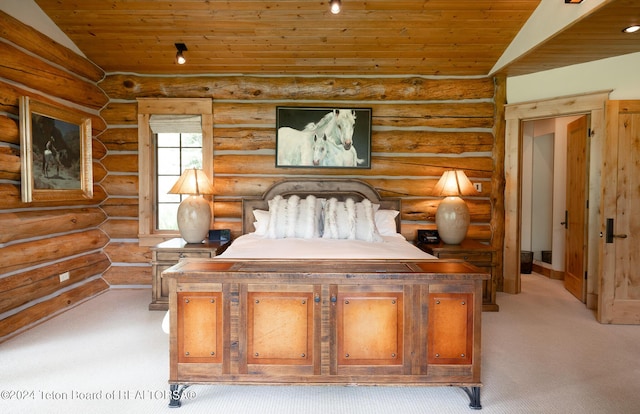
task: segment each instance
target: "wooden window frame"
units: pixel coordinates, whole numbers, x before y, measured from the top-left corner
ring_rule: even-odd
[[[155,231],[155,208],[154,204],[155,178],[155,153],[152,140],[153,134],[150,127],[150,119],[152,115],[163,114],[186,115],[200,115],[202,120],[202,135],[203,169],[209,177],[213,177],[213,119],[212,100],[207,98],[182,99],[178,98],[138,98],[138,140],[139,206],[139,229],[138,233],[139,245],[144,246],[151,246],[170,238],[177,237],[179,233],[175,231]]]

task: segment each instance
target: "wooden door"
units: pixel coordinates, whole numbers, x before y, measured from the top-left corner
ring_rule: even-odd
[[[566,206],[567,213],[565,219],[566,237],[565,252],[565,269],[564,282],[565,288],[581,301],[585,302],[586,259],[585,254],[587,250],[587,223],[588,161],[587,116],[583,116],[567,125],[567,139]]]
[[[606,142],[602,175],[603,191],[602,214],[603,219],[602,228],[602,270],[600,281],[598,320],[603,323],[628,324],[640,324],[640,248],[640,217],[639,213],[640,197],[640,101],[608,101],[606,107]]]

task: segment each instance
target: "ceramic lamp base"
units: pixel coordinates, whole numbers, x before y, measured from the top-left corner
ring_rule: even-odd
[[[459,244],[465,239],[470,222],[470,215],[469,210],[465,202],[459,197],[450,196],[441,201],[436,212],[436,223],[439,235],[442,241],[447,244]]]
[[[212,217],[210,206],[207,200],[200,196],[196,196],[192,195],[182,201],[178,208],[177,217],[178,228],[181,236],[187,243],[200,243],[207,237]]]

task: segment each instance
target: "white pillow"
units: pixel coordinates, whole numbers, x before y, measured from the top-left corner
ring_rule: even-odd
[[[316,197],[309,194],[306,198],[301,200],[299,196],[293,195],[288,198],[287,203],[287,224],[286,237],[293,238],[293,237],[302,238],[316,238],[320,236],[319,226],[320,222],[318,218],[321,214],[321,203],[317,201]]]
[[[269,219],[266,233],[264,234],[269,238],[316,238],[320,236],[321,212],[322,201],[311,195],[307,196],[305,199],[301,200],[299,196],[293,195],[286,199],[279,195],[269,201]]]
[[[267,230],[269,222],[269,211],[256,209],[252,211],[256,221],[253,223],[255,229],[254,234],[259,235],[257,236],[262,236],[266,235]]]
[[[287,201],[277,194],[273,199],[268,201],[269,209],[269,221],[266,236],[268,238],[284,238],[285,236],[287,216]]]
[[[322,232],[322,206],[325,199],[319,199],[312,195],[308,195],[304,200],[301,200],[296,231],[296,237],[311,238],[317,238],[321,236]]]
[[[351,199],[347,199],[346,202],[340,202],[335,198],[331,198],[324,204],[324,215],[323,238],[332,239],[346,239],[351,238],[355,239],[355,202]]]
[[[360,203],[356,203],[356,239],[371,242],[381,242],[383,240],[376,227],[375,218],[376,207],[379,208],[379,205],[372,204],[369,200],[365,199]]]
[[[379,205],[375,205],[366,199],[361,202],[356,203],[353,199],[348,199],[344,202],[340,202],[333,198],[325,203],[324,212],[324,229],[323,238],[332,239],[343,239],[362,240],[372,242],[378,242],[383,240],[376,227],[374,214]]]
[[[397,227],[395,218],[398,216],[399,212],[398,210],[379,210],[375,212],[375,221],[376,227],[381,236],[392,236],[397,234]]]

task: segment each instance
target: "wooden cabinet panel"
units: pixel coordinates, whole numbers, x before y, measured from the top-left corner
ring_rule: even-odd
[[[337,323],[338,335],[338,365],[369,365],[402,364],[403,336],[403,302],[401,293],[350,293],[338,295]]]
[[[473,348],[473,295],[461,293],[435,293],[429,295],[428,338],[428,364],[471,364]]]
[[[218,363],[222,362],[222,323],[223,319],[222,304],[222,292],[211,293],[207,292],[191,292],[189,293],[178,293],[178,330],[179,343],[178,356],[178,362],[197,362]]]
[[[296,292],[249,292],[247,303],[247,362],[251,364],[311,364],[312,359],[313,335],[313,316],[312,293]]]

